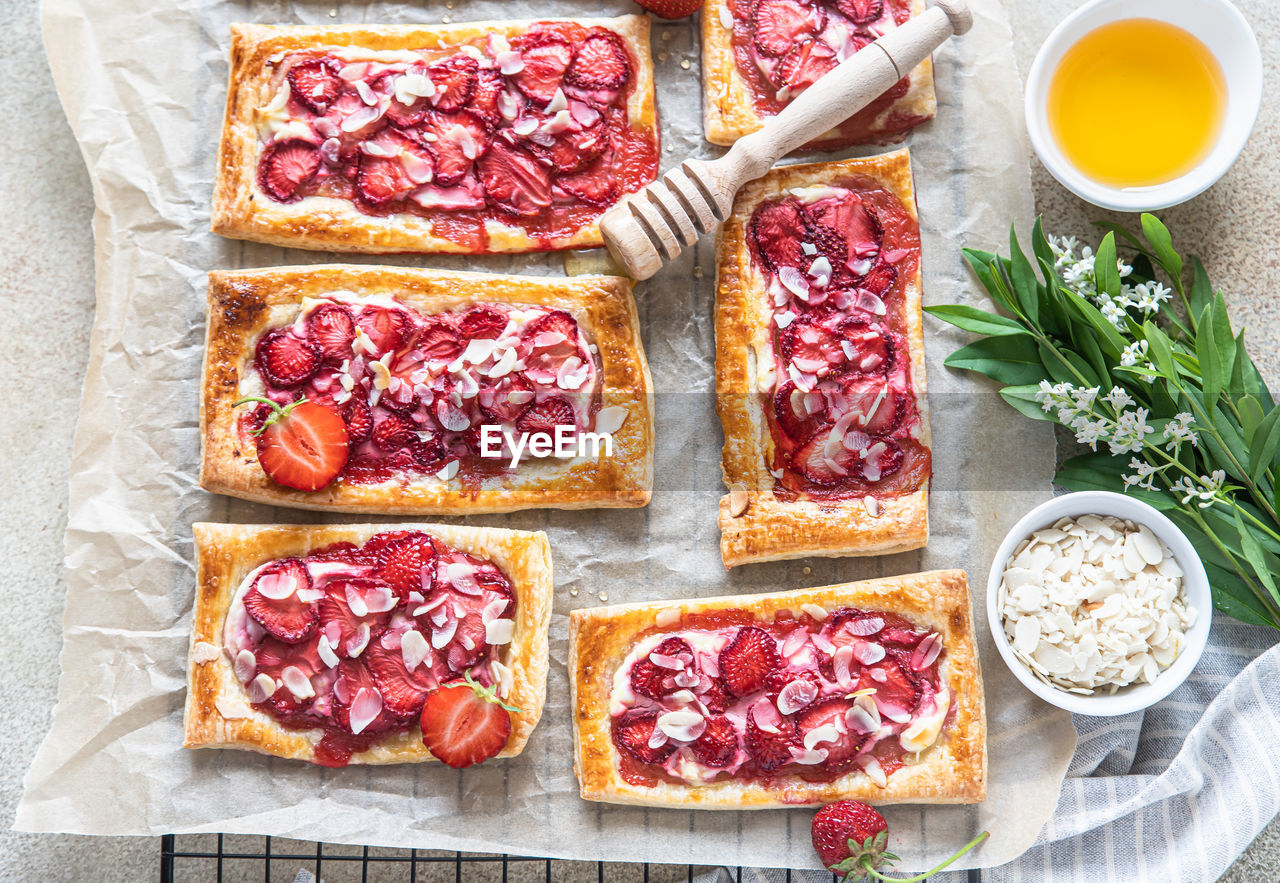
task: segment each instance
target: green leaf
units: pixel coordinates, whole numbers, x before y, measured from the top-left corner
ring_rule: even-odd
[[[1109,232],[1104,238],[1096,253],[1094,265],[1097,288],[1114,298],[1120,294],[1121,282],[1117,267],[1117,256],[1114,232]]]
[[[1180,283],[1183,267],[1182,259],[1173,248],[1171,237],[1167,228],[1156,216],[1145,212],[1141,217],[1141,224],[1144,235],[1149,243],[1156,258],[1171,280]]]
[[[1143,326],[1143,337],[1148,341],[1149,349],[1148,355],[1155,367],[1168,377],[1177,377],[1178,371],[1173,357],[1171,343],[1167,335],[1148,319]]]
[[[1090,387],[1101,386],[1101,381],[1092,368],[1080,355],[1066,347],[1050,347],[1042,343],[1039,345],[1041,361],[1055,380]],[[1067,364],[1062,363],[1064,358]]]
[[[966,248],[962,252],[963,257],[986,290],[991,294],[994,290],[994,285],[991,274],[990,266],[998,257],[988,252]]]
[[[1250,451],[1249,470],[1252,481],[1260,484],[1266,471],[1276,464],[1276,455],[1280,447],[1280,408],[1274,408],[1258,426],[1249,445]]]
[[[1006,386],[1000,390],[1000,395],[1006,402],[1024,415],[1033,419],[1051,422],[1056,422],[1053,416],[1045,411],[1035,397],[1039,389],[1038,384],[1016,386]]]
[[[1213,302],[1212,321],[1213,338],[1221,359],[1223,382],[1225,386],[1233,376],[1236,357],[1236,339],[1230,325],[1229,315],[1225,301],[1222,295],[1218,294]]]
[[[1025,316],[1033,323],[1039,319],[1039,286],[1034,269],[1023,252],[1017,239],[1015,227],[1010,228],[1010,249],[1011,259],[1010,274],[1015,294]]]
[[[1259,544],[1252,530],[1245,525],[1237,510],[1234,514],[1235,525],[1240,536],[1242,552],[1259,580],[1276,602],[1280,605],[1280,593],[1272,573],[1280,564],[1276,557],[1266,553]]]
[[[1232,467],[1228,461],[1220,464],[1229,473],[1233,474],[1242,479],[1248,477],[1247,466],[1249,459],[1248,449],[1234,421],[1230,419],[1219,406],[1209,412],[1215,429],[1222,438],[1224,444],[1234,460],[1243,467],[1239,470]]]
[[[996,303],[1015,315],[1021,315],[1021,308],[1014,295],[1005,265],[998,259],[992,261],[988,268],[992,283],[992,287],[989,293]]]
[[[1253,395],[1245,394],[1238,399],[1236,406],[1240,416],[1241,426],[1240,424],[1241,433],[1246,445],[1251,448],[1253,447],[1255,431],[1261,424],[1265,416],[1261,403]]]
[[[1160,511],[1169,511],[1178,509],[1178,503],[1165,492],[1126,487],[1123,482],[1123,476],[1127,469],[1127,460],[1101,452],[1076,456],[1065,461],[1054,476],[1054,483],[1073,491],[1097,490],[1121,493],[1147,503]]]
[[[1234,571],[1219,566],[1206,560],[1204,566],[1211,585],[1214,607],[1231,618],[1247,624],[1277,628],[1277,623],[1270,616],[1270,612],[1240,578]],[[1194,546],[1199,550],[1195,537],[1188,533]]]
[[[1122,225],[1111,221],[1095,221],[1094,226],[1120,236],[1134,248],[1140,252],[1147,252],[1145,244],[1135,235]]]
[[[990,336],[1002,336],[1016,334],[1029,334],[1026,328],[1014,320],[967,305],[940,305],[924,307],[925,312],[967,331]]]
[[[1236,361],[1240,368],[1241,385],[1246,393],[1255,397],[1261,401],[1265,410],[1271,409],[1275,404],[1271,393],[1252,360],[1248,355],[1244,342],[1245,333],[1242,329],[1236,340],[1238,351],[1242,356]]]
[[[1203,310],[1213,299],[1212,287],[1204,267],[1200,260],[1196,257],[1192,257],[1193,277],[1192,285],[1188,293],[1189,314],[1187,319],[1194,324]]]
[[[1213,331],[1213,316],[1214,308],[1212,303],[1202,311],[1195,341],[1195,349],[1201,375],[1201,384],[1204,396],[1204,407],[1209,410],[1214,407],[1222,391],[1223,385],[1223,360],[1217,344],[1217,339]]]
[[[1006,336],[981,339],[956,350],[943,363],[949,367],[971,370],[985,375],[1005,385],[1019,386],[1037,383],[1047,377],[1040,360],[1036,342],[1028,336]]]
[[[1051,267],[1055,264],[1056,257],[1043,230],[1042,217],[1038,215],[1034,223],[1032,233],[1032,245],[1033,253],[1042,264],[1047,264]],[[1045,277],[1047,282],[1049,277]]]
[[[1058,290],[1066,303],[1098,334],[1103,351],[1114,361],[1119,361],[1126,344],[1125,340],[1114,326],[1108,321],[1094,305],[1070,289],[1063,288]]]

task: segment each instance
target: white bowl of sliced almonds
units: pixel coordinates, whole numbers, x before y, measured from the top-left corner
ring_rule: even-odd
[[[1140,711],[1170,694],[1192,672],[1206,644],[1212,612],[1210,589],[1204,568],[1193,546],[1173,522],[1149,505],[1119,493],[1079,492],[1061,495],[1033,509],[1010,530],[994,558],[987,585],[987,614],[995,645],[1014,675],[1030,690],[1049,703],[1080,715],[1111,716]]]

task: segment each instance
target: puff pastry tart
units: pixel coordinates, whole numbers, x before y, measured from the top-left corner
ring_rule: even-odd
[[[204,444],[201,483],[205,489],[262,502],[313,509],[400,514],[461,514],[510,511],[523,508],[637,507],[647,504],[652,488],[653,426],[651,384],[629,283],[617,277],[540,278],[363,266],[322,266],[210,273],[207,339],[201,420]],[[340,449],[332,469],[312,485],[291,484],[272,468],[261,429],[274,410],[302,399],[333,412]],[[258,397],[258,405],[234,405],[244,397]]]
[[[707,0],[702,14],[704,118],[706,136],[713,144],[728,145],[761,127],[765,119],[778,113],[789,101],[846,58],[925,9],[924,0]],[[805,149],[835,150],[855,144],[888,143],[902,140],[912,128],[934,117],[936,110],[931,59],[927,59],[886,93],[837,127],[816,137]]]
[[[872,803],[973,803],[985,798],[986,753],[984,696],[965,574],[955,569],[789,592],[578,610],[571,614],[570,673],[575,696],[575,764],[584,799],[643,805],[715,809],[746,809],[819,804],[846,797]]]
[[[490,528],[434,525],[275,526],[196,524],[197,586],[191,636],[184,746],[238,748],[330,766],[415,762],[434,759],[423,743],[418,718],[429,691],[468,676],[513,706],[511,734],[499,756],[519,755],[542,714],[548,661],[547,632],[552,600],[552,567],[546,534]]]
[[[721,550],[725,565],[799,557],[882,554],[922,547],[928,539],[927,498],[931,458],[924,369],[921,306],[920,241],[908,154],[905,150],[877,157],[778,168],[742,189],[720,236],[717,290],[717,407],[724,429],[723,470],[730,492],[720,503]]]
[[[292,247],[359,252],[526,252],[601,245],[597,218],[623,195],[655,179],[658,167],[658,136],[647,16],[627,16],[611,19],[468,23],[443,26],[288,26],[232,25],[230,81],[212,216],[214,233]]]

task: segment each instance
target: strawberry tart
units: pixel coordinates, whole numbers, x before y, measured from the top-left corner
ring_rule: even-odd
[[[211,274],[202,426],[205,438],[202,484],[206,489],[266,502],[319,509],[397,513],[471,513],[545,507],[641,506],[648,502],[652,483],[652,418],[648,375],[633,301],[626,281],[613,277],[533,278],[377,267],[323,266]],[[573,450],[535,450],[534,439],[562,437]],[[575,443],[607,436],[610,445]]]
[[[198,587],[193,617],[185,724],[185,746],[240,748],[332,766],[423,761],[437,757],[451,763],[466,736],[454,735],[453,744],[423,743],[424,731],[441,724],[423,711],[431,695],[461,685],[509,710],[510,731],[493,753],[508,757],[519,754],[542,713],[547,665],[547,633],[552,593],[550,553],[546,535],[490,528],[439,526],[272,526],[195,524]]]
[[[925,8],[924,0],[708,0],[702,12],[703,54],[703,101],[706,136],[714,144],[728,145],[757,129],[833,67]],[[805,148],[835,150],[855,144],[888,143],[902,140],[911,129],[936,115],[932,62],[928,58],[891,89],[837,127],[814,138]]]
[[[745,809],[825,803],[847,797],[875,803],[973,803],[985,797],[985,724],[982,680],[975,648],[967,581],[962,571],[941,571],[793,592],[574,611],[571,615],[571,672],[576,708],[576,765],[583,798],[622,803],[716,809]]]
[[[233,25],[231,75],[212,219],[214,233],[301,248],[364,252],[526,252],[601,245],[597,219],[612,203],[656,178],[658,142],[647,17],[626,16],[608,20],[472,23],[441,26],[358,26],[312,27]]]
[[[723,469],[730,492],[721,501],[722,554],[726,565],[796,557],[882,554],[921,547],[928,539],[927,503],[931,455],[925,393],[920,278],[920,239],[907,152],[832,163],[781,167],[743,188],[720,236],[717,290],[717,407],[724,429]]]

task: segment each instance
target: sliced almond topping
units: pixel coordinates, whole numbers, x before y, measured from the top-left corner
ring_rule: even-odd
[[[740,483],[733,483],[729,489],[729,512],[730,516],[735,518],[739,517],[745,513],[749,505],[749,494],[746,487]]]

